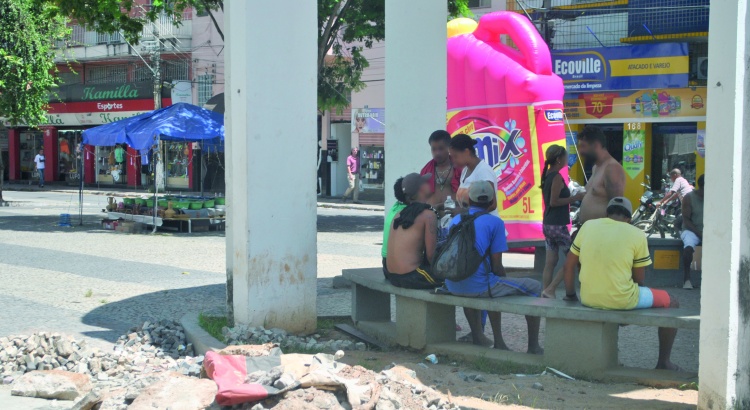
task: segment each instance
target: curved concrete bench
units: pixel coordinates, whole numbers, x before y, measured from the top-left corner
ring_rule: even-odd
[[[618,329],[621,324],[642,326],[698,329],[700,324],[699,311],[692,309],[651,309],[632,311],[605,311],[584,307],[578,302],[517,296],[489,299],[468,298],[449,295],[435,295],[428,291],[398,288],[386,281],[380,268],[343,270],[343,276],[352,282],[352,319],[358,327],[385,342],[418,349],[428,348],[433,352],[441,349],[456,353],[460,351],[472,351],[486,357],[486,351],[467,344],[456,345],[455,306],[546,318],[544,357],[512,352],[493,352],[499,359],[555,367],[567,372],[599,378],[609,370],[620,370],[618,363]],[[391,321],[391,294],[396,296],[396,321]]]

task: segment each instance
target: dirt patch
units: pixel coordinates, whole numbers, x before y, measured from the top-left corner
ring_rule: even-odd
[[[341,362],[354,366],[350,370],[355,372],[358,366],[378,372],[395,363],[399,365],[391,370],[407,382],[423,384],[448,396],[462,408],[487,409],[522,408],[569,409],[616,409],[637,407],[652,409],[694,409],[697,404],[698,392],[694,390],[660,389],[625,383],[607,384],[577,380],[572,381],[550,375],[528,375],[520,378],[514,372],[527,370],[539,372],[539,369],[525,369],[512,366],[505,368],[499,366],[489,370],[482,363],[441,362],[435,365],[423,361],[425,354],[405,351],[378,352],[372,351],[362,352],[347,352]],[[411,369],[417,377],[410,381],[410,374],[399,369]],[[476,375],[480,375],[477,381],[471,379]],[[505,374],[493,374],[494,370]]]

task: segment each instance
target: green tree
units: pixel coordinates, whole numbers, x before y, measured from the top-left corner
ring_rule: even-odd
[[[318,51],[317,55],[318,77],[318,107],[321,112],[327,110],[341,110],[349,106],[349,94],[362,90],[366,85],[362,80],[362,73],[370,65],[363,53],[365,48],[371,48],[374,43],[385,39],[385,0],[318,0]],[[223,9],[224,0],[153,0],[150,8],[142,8],[133,0],[34,0],[38,2],[48,2],[57,6],[60,14],[90,25],[103,32],[121,32],[129,42],[136,44],[144,26],[163,13],[171,16],[176,24],[180,24],[183,12],[191,6],[207,12],[221,37],[225,38],[221,26],[212,12]],[[450,17],[471,16],[467,0],[446,0]]]
[[[0,0],[0,117],[4,117],[11,125],[24,124],[35,126],[45,121],[45,108],[47,104],[50,90],[58,85],[54,59],[54,42],[63,38],[67,33],[64,18],[51,15],[55,12],[49,4],[36,3],[31,0]],[[0,157],[0,203],[2,203],[2,177],[4,165]]]

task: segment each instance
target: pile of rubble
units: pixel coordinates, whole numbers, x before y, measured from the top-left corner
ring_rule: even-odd
[[[310,336],[298,336],[288,334],[285,330],[276,328],[272,329],[266,329],[263,327],[250,327],[243,325],[239,325],[233,328],[223,328],[222,332],[226,342],[229,345],[261,344],[270,343],[276,343],[283,349],[290,349],[298,351],[331,352],[335,352],[341,350],[367,350],[366,344],[362,342],[353,342],[349,340],[331,340],[321,341],[321,335],[317,334]]]
[[[74,410],[132,410],[162,408],[203,409],[222,410],[214,401],[218,392],[217,385],[212,380],[202,379],[203,356],[193,357],[192,346],[186,342],[184,331],[176,322],[160,321],[153,323],[147,322],[119,338],[112,350],[105,352],[90,346],[83,340],[70,338],[60,334],[40,332],[30,336],[0,337],[0,372],[3,384],[11,384],[12,395],[61,400],[75,400]],[[398,366],[377,373],[358,366],[350,366],[337,362],[345,354],[339,350],[335,355],[282,355],[282,365],[267,372],[250,373],[245,383],[257,383],[277,389],[281,393],[262,402],[237,405],[233,409],[351,409],[368,408],[378,410],[421,408],[439,410],[458,408],[447,396],[421,383],[412,370]],[[348,341],[319,342],[317,337],[295,337],[275,329],[247,328],[241,334],[259,341],[268,338],[268,342],[260,346],[229,346],[219,354],[259,356],[278,354],[277,344],[309,349],[362,348]],[[309,363],[319,363],[318,371],[312,372]],[[309,364],[284,365],[301,361]]]
[[[186,342],[184,331],[178,323],[170,321],[160,321],[156,323],[146,322],[136,328],[132,328],[130,333],[119,338],[111,352],[106,352],[88,345],[85,340],[76,340],[57,333],[38,332],[34,334],[0,338],[0,374],[5,385],[11,383],[22,374],[35,370],[63,370],[91,376],[99,382],[114,385],[124,385],[153,373],[167,371],[176,371],[186,375],[196,376],[200,373],[203,357],[193,357],[192,345]]]

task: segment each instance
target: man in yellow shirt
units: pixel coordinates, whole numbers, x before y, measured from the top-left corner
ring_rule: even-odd
[[[647,240],[643,232],[630,224],[632,213],[632,206],[629,200],[623,197],[616,197],[609,201],[607,209],[607,218],[591,220],[583,225],[573,243],[565,265],[566,300],[578,300],[575,290],[575,268],[580,262],[581,304],[592,308],[611,310],[624,310],[679,307],[678,301],[663,290],[644,287],[645,267],[651,264]],[[659,357],[656,369],[680,370],[677,366],[670,361],[671,352],[677,330],[673,328],[659,328]]]

